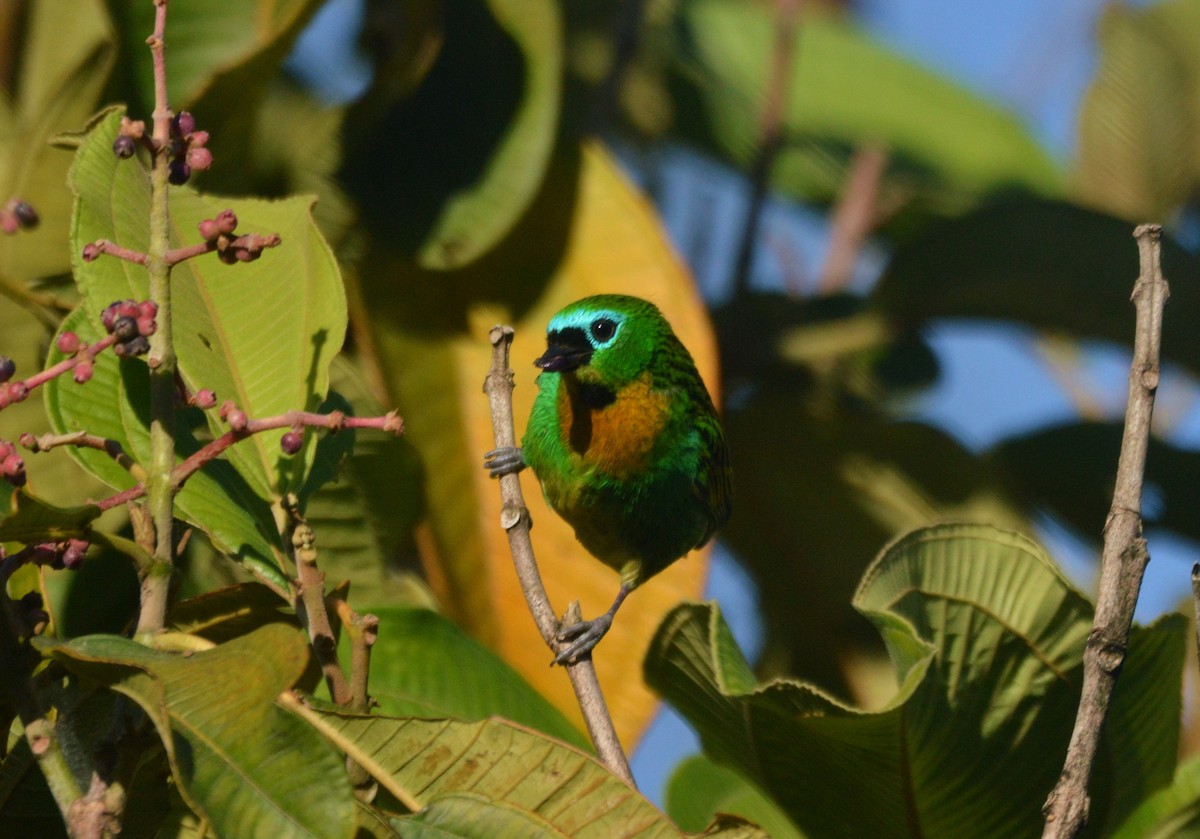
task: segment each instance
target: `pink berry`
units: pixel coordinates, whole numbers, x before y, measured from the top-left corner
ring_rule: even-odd
[[[84,384],[92,378],[94,371],[93,363],[88,360],[82,360],[77,363],[73,369],[73,376],[76,383],[80,384]]]
[[[237,216],[232,209],[227,209],[222,211],[217,215],[215,220],[221,233],[227,234],[232,234],[236,229],[238,222]]]
[[[24,448],[37,451],[37,440],[35,436],[28,432],[24,432],[19,436],[18,441]]]
[[[57,347],[60,352],[67,355],[73,354],[80,348],[80,340],[77,334],[71,331],[65,331],[58,336],[57,341]]]
[[[192,132],[189,138],[189,144],[191,148],[205,147],[209,139],[209,132],[202,130],[197,130]]]
[[[83,564],[89,545],[86,541],[76,539],[72,539],[65,542],[62,554],[62,563],[65,568],[75,570]]]
[[[20,224],[19,220],[13,212],[9,210],[2,210],[0,213],[0,231],[7,235],[14,235],[20,228]]]
[[[208,241],[213,241],[221,234],[216,221],[212,219],[205,219],[198,223],[199,232],[203,240]]]
[[[15,486],[20,487],[26,483],[25,467],[23,459],[18,455],[14,453],[7,456],[0,464],[0,472],[9,483]]]
[[[201,147],[191,147],[186,154],[186,161],[193,171],[205,171],[211,167],[213,160],[213,155],[207,148]]]
[[[0,439],[0,462],[2,462],[9,456],[15,453],[16,450],[14,445],[9,441]]]
[[[139,334],[145,337],[151,336],[156,332],[157,328],[156,320],[152,317],[143,317],[138,318],[136,322]]]
[[[210,409],[216,404],[216,394],[208,388],[197,391],[193,399],[193,403],[198,407],[205,410]]]
[[[8,392],[11,403],[18,403],[23,401],[27,398],[29,391],[28,386],[22,381],[15,381],[8,384]]]
[[[237,431],[241,431],[245,430],[248,424],[248,418],[245,413],[240,410],[236,409],[229,412],[226,419],[232,430]]]
[[[86,262],[91,262],[96,260],[102,253],[101,248],[94,243],[90,243],[85,245],[82,251],[82,259]]]

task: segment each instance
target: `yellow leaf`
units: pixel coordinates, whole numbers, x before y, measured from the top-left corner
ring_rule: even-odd
[[[564,670],[547,666],[552,656],[537,632],[518,585],[499,518],[499,489],[482,468],[482,454],[494,446],[489,411],[481,386],[490,362],[489,328],[496,322],[511,322],[517,331],[511,355],[516,377],[514,408],[520,438],[535,395],[533,360],[545,349],[545,324],[558,309],[579,298],[600,292],[635,294],[657,303],[691,353],[711,390],[716,388],[716,349],[707,315],[689,274],[671,248],[652,208],[621,174],[609,154],[591,144],[583,149],[571,216],[559,256],[539,273],[539,260],[555,254],[542,217],[521,225],[506,253],[455,274],[434,276],[394,262],[387,263],[389,294],[380,298],[377,277],[364,278],[372,329],[387,382],[426,466],[430,532],[424,550],[427,572],[447,611],[519,670],[526,679],[577,722],[581,719]],[[657,702],[642,682],[641,665],[650,638],[663,615],[681,600],[700,596],[707,571],[707,552],[692,553],[633,593],[593,658],[621,739],[630,749],[653,715]],[[546,589],[560,615],[571,600],[580,599],[585,618],[606,610],[618,588],[618,575],[586,553],[567,524],[545,506],[533,475],[526,471],[522,483],[534,523],[533,539]],[[560,204],[544,193],[531,212],[544,214]]]

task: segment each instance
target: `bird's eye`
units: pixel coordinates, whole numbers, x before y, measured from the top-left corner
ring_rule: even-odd
[[[602,344],[608,342],[614,335],[616,331],[617,325],[613,320],[606,318],[602,318],[593,322],[590,327],[591,337],[598,343]]]

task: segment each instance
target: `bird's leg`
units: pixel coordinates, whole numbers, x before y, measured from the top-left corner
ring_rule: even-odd
[[[623,582],[616,597],[607,612],[591,620],[579,622],[559,629],[557,640],[561,642],[574,641],[567,648],[558,653],[553,663],[563,665],[590,654],[592,650],[610,629],[613,618],[622,603],[633,588]]]
[[[500,447],[484,454],[484,467],[489,470],[490,477],[498,478],[504,475],[517,473],[526,467],[522,450],[518,447]]]

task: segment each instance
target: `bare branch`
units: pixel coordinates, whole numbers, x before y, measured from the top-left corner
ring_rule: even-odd
[[[548,647],[556,653],[570,644],[558,642],[559,622],[543,585],[534,555],[530,535],[530,517],[525,506],[518,474],[501,475],[499,482],[502,503],[501,524],[505,529],[519,582],[538,629]],[[591,657],[584,656],[565,666],[599,758],[611,771],[631,786],[635,784],[602,693]],[[496,325],[488,334],[493,347],[492,364],[483,386],[488,397],[496,448],[512,447],[516,444],[511,398],[514,376],[508,361],[513,334],[513,327]],[[578,622],[580,616],[576,602],[566,618],[567,622]]]
[[[1084,654],[1084,682],[1075,724],[1061,776],[1042,809],[1046,818],[1043,839],[1065,839],[1076,836],[1086,823],[1089,807],[1087,788],[1101,731],[1116,681],[1125,658],[1132,619],[1149,554],[1142,533],[1140,507],[1155,395],[1159,383],[1162,313],[1170,291],[1161,271],[1160,255],[1161,225],[1140,225],[1135,231],[1140,257],[1140,273],[1131,296],[1136,308],[1136,324],[1125,425],[1112,504],[1105,524],[1100,581],[1093,625]]]

